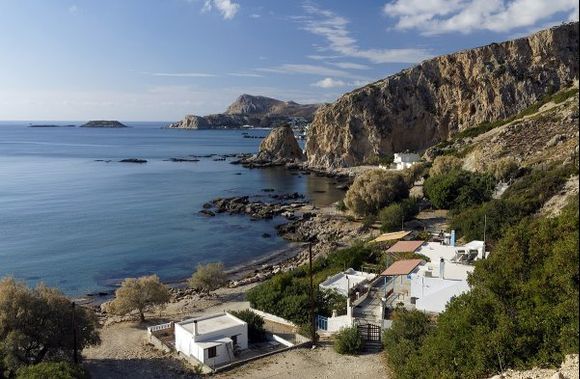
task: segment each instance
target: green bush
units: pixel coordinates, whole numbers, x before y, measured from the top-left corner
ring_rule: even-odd
[[[385,331],[382,338],[389,367],[400,376],[404,377],[408,376],[406,371],[408,361],[415,351],[432,329],[433,325],[427,315],[419,311],[408,311],[403,308],[396,310],[393,315],[393,322],[391,328]]]
[[[234,311],[229,312],[236,317],[247,323],[248,327],[248,338],[250,342],[262,342],[266,340],[266,332],[264,328],[264,321],[263,317],[252,311],[248,309],[244,309],[246,310]]]
[[[559,365],[566,354],[579,352],[579,232],[578,199],[574,198],[557,218],[526,218],[505,232],[488,259],[477,262],[475,269],[469,280],[471,291],[454,298],[443,313],[439,315],[436,326],[432,328],[412,328],[413,323],[407,320],[400,325],[396,321],[385,342],[388,358],[397,378],[431,378],[434,372],[440,378],[478,378],[491,376],[507,368],[521,368]],[[400,335],[412,330],[411,338],[401,338]]]
[[[402,199],[408,197],[409,191],[406,182],[401,174],[378,169],[366,171],[358,176],[347,192],[344,201],[347,207],[358,216],[365,216],[371,214],[375,214],[382,208],[392,203]]]
[[[424,185],[424,191],[426,196],[436,208],[445,209],[463,209],[476,204],[479,204],[490,199],[495,185],[493,178],[489,175],[485,174],[472,173],[464,170],[453,170],[448,173],[430,177],[426,181]]]
[[[80,366],[64,362],[43,362],[38,364],[21,367],[17,372],[16,377],[18,379],[84,379],[89,378],[88,373]]]
[[[362,351],[363,345],[363,340],[357,326],[354,326],[342,328],[339,332],[336,333],[334,343],[334,349],[340,354],[356,355]]]
[[[336,210],[343,212],[347,210],[347,208],[344,202],[344,200],[341,200],[336,203]]]
[[[394,203],[382,209],[379,213],[378,218],[381,224],[381,231],[386,232],[392,232],[402,230],[402,225],[404,218],[404,214],[402,206],[398,203]]]

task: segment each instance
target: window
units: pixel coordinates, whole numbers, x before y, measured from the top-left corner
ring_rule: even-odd
[[[236,337],[238,337],[236,334],[235,336],[231,336],[231,339],[234,346],[238,344],[238,338]]]
[[[208,353],[208,358],[213,358],[217,356],[217,349],[215,346],[207,349]]]

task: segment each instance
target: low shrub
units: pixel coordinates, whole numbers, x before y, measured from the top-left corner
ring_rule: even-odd
[[[87,379],[91,376],[80,366],[65,362],[43,362],[38,364],[20,367],[16,374],[16,379],[45,379],[49,378],[62,379]]]
[[[335,336],[334,345],[334,350],[340,354],[356,355],[360,353],[363,347],[363,340],[357,326],[354,326],[342,328]]]

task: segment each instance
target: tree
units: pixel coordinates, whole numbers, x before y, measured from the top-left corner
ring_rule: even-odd
[[[337,353],[342,354],[357,355],[362,350],[363,344],[363,340],[361,335],[356,325],[352,326],[343,328],[335,335],[334,347]]]
[[[190,287],[203,292],[208,293],[219,288],[225,284],[227,279],[223,263],[209,263],[205,265],[199,264],[197,267],[196,271],[189,280],[188,284]]]
[[[122,315],[127,314],[136,310],[139,314],[141,322],[145,321],[145,317],[144,312],[151,307],[158,305],[163,305],[169,301],[170,295],[167,286],[162,283],[157,275],[151,275],[138,278],[128,278],[123,281],[120,288],[115,291],[115,299],[109,304],[109,309],[112,313]]]
[[[344,201],[346,206],[357,215],[364,216],[371,214],[375,214],[382,208],[395,201],[408,197],[409,191],[404,179],[400,173],[389,172],[384,170],[369,170],[359,175],[349,189],[346,194]]]
[[[510,157],[506,157],[499,160],[491,165],[491,171],[497,181],[508,181],[515,178],[518,174],[520,170],[520,166],[514,158]]]
[[[249,341],[254,342],[262,342],[266,340],[266,332],[264,328],[264,321],[263,317],[252,311],[248,309],[238,311],[231,311],[230,313],[236,317],[247,323],[248,327],[248,337]]]
[[[24,283],[18,282],[11,278],[5,278],[0,281],[0,357],[2,361],[0,369],[4,366],[5,375],[13,375],[17,368],[24,365],[37,364],[47,360],[72,360],[75,341],[73,337],[73,309],[72,304],[59,290],[40,285],[34,288],[28,288]],[[74,314],[77,336],[76,343],[79,351],[88,346],[100,343],[100,339],[97,331],[98,321],[95,315],[91,310],[81,307],[74,307]]]

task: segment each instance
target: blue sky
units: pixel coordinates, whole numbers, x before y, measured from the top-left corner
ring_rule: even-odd
[[[247,93],[303,102],[330,102],[349,90],[389,75],[429,57],[521,36],[552,25],[578,19],[578,0],[392,0],[372,1],[184,0],[0,0],[0,120],[83,120],[101,118],[128,120],[176,120],[189,113],[202,114],[220,112],[240,94]]]

